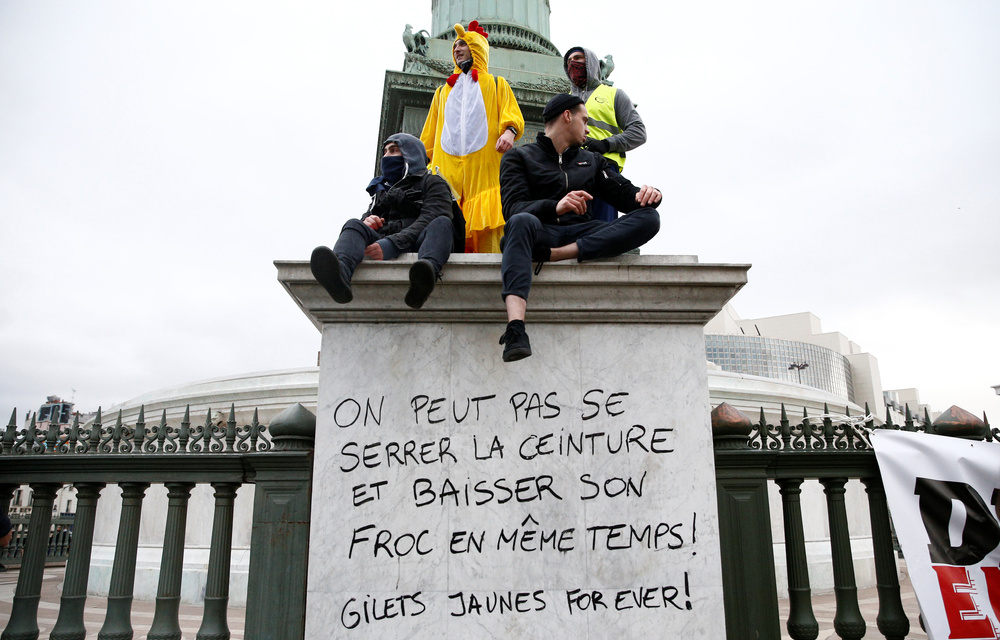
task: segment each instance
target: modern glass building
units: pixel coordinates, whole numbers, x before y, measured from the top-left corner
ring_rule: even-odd
[[[725,371],[752,375],[800,383],[832,393],[853,403],[855,399],[851,367],[847,358],[834,350],[820,346],[796,341],[758,336],[706,334],[706,358]],[[789,368],[793,365],[808,364],[803,369]]]

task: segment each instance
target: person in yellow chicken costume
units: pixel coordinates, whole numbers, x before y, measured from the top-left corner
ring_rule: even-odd
[[[501,157],[524,133],[524,120],[512,90],[505,79],[488,73],[489,53],[488,35],[474,19],[466,30],[460,23],[455,25],[457,36],[453,46],[454,74],[436,91],[420,137],[428,152],[430,169],[436,167],[457,193],[466,222],[466,252],[499,253],[504,221],[502,213],[499,183],[499,169]]]

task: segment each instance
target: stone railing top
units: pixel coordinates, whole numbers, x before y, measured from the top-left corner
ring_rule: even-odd
[[[666,256],[624,255],[616,258],[580,263],[573,261],[544,264],[539,275],[534,276],[528,309],[527,322],[707,324],[747,281],[748,264],[700,264],[695,256]],[[276,261],[278,280],[317,328],[329,323],[384,322],[418,323],[423,322],[507,322],[501,295],[500,254],[458,254],[451,257],[428,302],[419,311],[408,308],[402,300],[408,287],[408,271],[416,256],[408,253],[397,260],[382,262],[365,261],[356,271],[352,284],[355,299],[347,305],[336,304],[313,278],[307,261]]]

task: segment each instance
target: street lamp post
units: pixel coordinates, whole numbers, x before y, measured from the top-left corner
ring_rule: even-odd
[[[789,365],[788,370],[792,370],[793,369],[797,370],[798,382],[800,384],[802,384],[801,375],[801,371],[810,365],[806,362],[799,363],[792,363]]]

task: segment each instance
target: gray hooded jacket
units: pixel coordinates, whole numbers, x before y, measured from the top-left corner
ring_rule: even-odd
[[[646,142],[646,130],[643,122],[629,96],[622,89],[617,89],[614,102],[615,114],[618,126],[622,131],[605,139],[609,142],[610,150],[621,153],[635,149]],[[571,84],[571,94],[579,97],[586,102],[595,89],[600,85],[600,68],[599,61],[595,53],[583,47],[573,47],[568,49],[564,57],[564,70],[569,78],[568,63],[570,54],[578,50],[584,52],[587,75],[587,88],[581,88]]]

